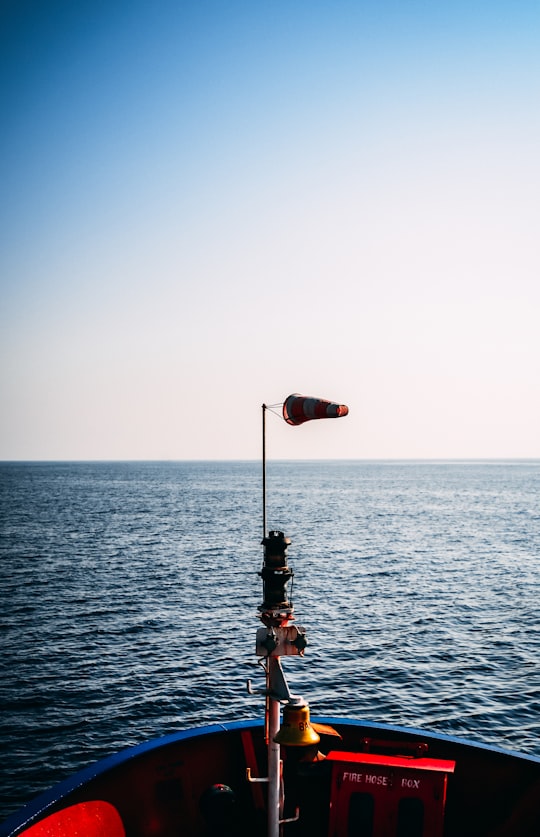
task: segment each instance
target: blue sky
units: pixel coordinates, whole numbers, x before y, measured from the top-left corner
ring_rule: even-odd
[[[530,2],[247,2],[52,2],[5,2],[0,12],[0,172],[1,390],[0,459],[258,458],[260,451],[260,404],[281,402],[292,391],[349,403],[350,415],[342,421],[291,428],[276,421],[269,426],[269,454],[278,457],[417,458],[540,457],[540,250],[538,242],[540,199],[540,5]]]

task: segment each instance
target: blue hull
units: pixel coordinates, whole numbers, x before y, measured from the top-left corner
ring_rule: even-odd
[[[125,834],[134,837],[151,835],[196,837],[209,834],[266,835],[266,798],[264,784],[249,784],[246,778],[247,767],[255,777],[264,777],[266,758],[262,721],[218,724],[183,731],[124,750],[85,768],[39,796],[0,826],[0,837],[15,837],[53,813],[69,807],[97,800],[108,803],[117,812]],[[367,740],[384,750],[408,751],[419,743],[426,745],[430,758],[455,761],[455,771],[449,775],[444,820],[444,837],[536,837],[540,832],[540,759],[433,733],[359,721],[330,718],[313,718],[314,722],[330,725],[341,735],[341,740],[323,735],[320,749],[351,754],[364,752]],[[300,821],[286,826],[285,834],[329,834],[325,807],[311,813],[308,809],[317,805],[304,801]],[[216,824],[216,817],[205,812],[204,799],[215,786],[230,788],[235,801],[226,817]],[[325,793],[318,791],[313,796],[320,807]],[[317,788],[326,781],[322,773]],[[51,836],[65,832],[50,831]]]

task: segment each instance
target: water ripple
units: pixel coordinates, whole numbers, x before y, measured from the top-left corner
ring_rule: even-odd
[[[3,610],[0,625],[3,646],[0,667],[2,817],[43,788],[79,767],[123,747],[195,724],[261,715],[260,700],[244,692],[247,677],[262,686],[261,670],[253,656],[257,606],[261,599],[260,469],[258,463],[6,463],[0,467]],[[539,463],[283,463],[268,463],[269,527],[283,529],[293,542],[289,552],[298,622],[309,629],[306,659],[286,659],[285,666],[294,692],[307,696],[314,712],[410,725],[540,754],[540,568]]]

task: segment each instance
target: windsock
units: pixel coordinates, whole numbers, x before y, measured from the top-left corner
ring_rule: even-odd
[[[283,405],[283,417],[288,424],[293,425],[299,425],[310,420],[342,417],[348,415],[348,407],[324,399],[303,396],[296,393],[288,396]]]

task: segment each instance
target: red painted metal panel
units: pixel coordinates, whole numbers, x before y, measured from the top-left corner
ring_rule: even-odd
[[[327,758],[332,763],[331,803],[328,837],[339,837],[353,833],[375,834],[379,837],[399,837],[406,834],[410,837],[442,837],[444,826],[444,813],[448,773],[454,772],[455,762],[446,760],[360,753],[331,752]]]

